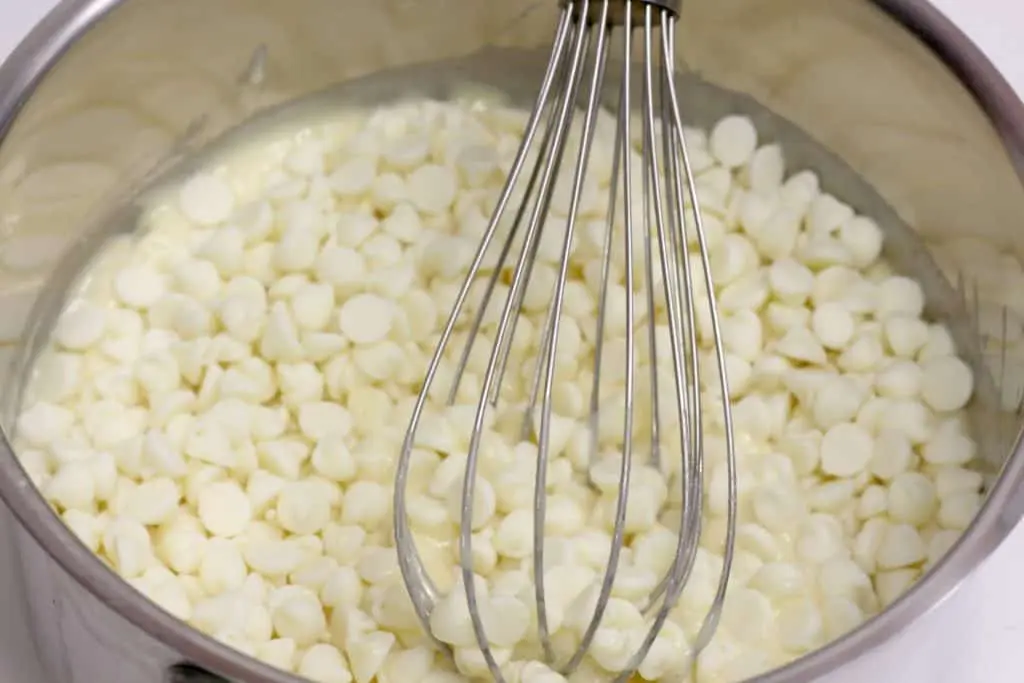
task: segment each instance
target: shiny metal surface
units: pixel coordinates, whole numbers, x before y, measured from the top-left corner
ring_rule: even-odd
[[[609,6],[608,19],[614,26],[623,26],[627,12],[634,26],[641,26],[644,20],[645,8],[649,6],[654,9],[652,16],[655,23],[660,22],[664,10],[674,16],[678,15],[680,7],[680,0],[644,0],[642,1],[625,3],[621,2],[613,3]],[[566,8],[572,8],[574,12],[585,14],[592,21],[600,23],[601,17],[601,6],[596,3],[582,7],[570,0],[559,0],[559,6]]]
[[[165,677],[164,683],[223,683],[224,679],[208,672],[201,668],[192,665],[180,664],[169,668]]]
[[[522,413],[522,439],[537,435],[536,477],[533,501],[532,566],[537,634],[546,662],[567,677],[577,670],[592,645],[610,600],[626,538],[626,515],[634,457],[634,433],[647,426],[652,444],[647,463],[660,470],[659,379],[670,378],[674,405],[665,406],[678,428],[682,509],[673,562],[644,601],[651,625],[615,681],[628,681],[644,661],[690,578],[701,537],[705,478],[701,369],[695,308],[703,303],[709,310],[726,455],[728,505],[722,567],[714,596],[690,650],[693,662],[710,641],[721,617],[735,550],[737,507],[736,456],[724,352],[699,196],[683,129],[678,93],[673,72],[677,19],[670,10],[642,0],[565,0],[558,18],[554,42],[520,147],[428,367],[402,448],[394,486],[394,529],[400,569],[419,620],[430,634],[430,618],[442,596],[426,571],[412,533],[407,500],[409,474],[423,412],[459,321],[469,324],[447,397],[453,405],[487,313],[500,310],[475,410],[462,485],[459,531],[462,588],[476,641],[494,681],[506,681],[490,643],[473,575],[473,514],[486,418],[497,412],[516,329],[537,260],[556,186],[567,181],[569,201],[553,290],[528,398]],[[610,164],[611,198],[603,220],[601,283],[595,329],[586,333],[595,339],[589,420],[590,466],[596,464],[601,400],[600,391],[613,244],[623,244],[625,291],[646,291],[647,311],[667,310],[671,369],[664,376],[658,371],[655,315],[649,312],[646,326],[651,372],[647,405],[653,406],[649,425],[636,424],[636,310],[631,295],[617,313],[625,318],[624,415],[604,415],[603,420],[622,420],[622,449],[610,547],[593,611],[578,645],[564,658],[556,657],[549,628],[545,574],[545,525],[555,371],[573,240],[580,218],[584,181],[593,172],[592,153],[605,97],[617,102]],[[631,118],[640,109],[640,177],[633,178]],[[466,305],[473,285],[486,283],[475,313]],[[492,296],[509,267],[512,273],[503,302]],[[686,244],[697,243],[700,273],[693,272]],[[645,284],[638,288],[633,263],[643,260]],[[615,37],[620,37],[619,66],[610,68]],[[696,279],[700,278],[706,298],[698,302]],[[434,638],[435,645],[452,656],[452,648]],[[579,145],[569,142],[574,127],[579,130]],[[485,262],[491,263],[489,278],[481,275]]]
[[[0,311],[0,338],[10,353],[22,340],[29,309],[58,256],[81,237],[85,217],[100,218],[118,196],[167,157],[195,149],[261,109],[380,69],[467,55],[486,45],[537,48],[547,39],[557,5],[552,1],[483,3],[472,0],[292,0],[66,0],[46,19],[0,69]],[[988,239],[1006,251],[1024,256],[1024,195],[1017,172],[1024,167],[1024,110],[1015,95],[973,44],[923,0],[690,0],[681,8],[680,64],[714,83],[746,93],[807,130],[867,179],[929,243],[971,234]],[[20,547],[37,642],[53,681],[133,683],[163,680],[166,667],[188,660],[230,679],[267,683],[298,680],[200,636],[141,598],[72,538],[31,486],[4,441],[0,469],[0,494],[23,526]],[[948,557],[903,598],[878,617],[834,644],[757,680],[768,683],[816,680],[884,641],[940,602],[994,549],[1024,514],[1024,462],[1016,438],[1020,418],[1012,412],[994,416],[1007,441],[1001,474],[975,524]],[[997,361],[990,362],[990,375],[1001,375]]]

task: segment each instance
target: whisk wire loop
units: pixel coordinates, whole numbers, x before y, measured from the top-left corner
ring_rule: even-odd
[[[473,416],[458,511],[459,575],[474,638],[492,677],[503,683],[502,667],[489,639],[474,574],[473,529],[477,476],[488,411],[496,410],[544,230],[552,229],[548,216],[557,183],[569,182],[568,206],[554,266],[554,281],[542,328],[528,398],[523,409],[522,439],[536,435],[536,468],[533,481],[532,574],[538,644],[545,660],[567,676],[578,668],[593,645],[611,600],[626,543],[635,449],[645,451],[650,469],[675,471],[680,499],[675,553],[666,572],[647,597],[642,611],[650,619],[637,648],[615,680],[626,681],[639,669],[680,598],[695,566],[703,527],[704,441],[701,352],[695,292],[704,289],[724,425],[729,498],[722,567],[715,595],[691,647],[691,661],[709,641],[719,622],[731,567],[736,533],[736,465],[724,352],[696,183],[687,148],[673,75],[677,0],[562,0],[550,59],[507,179],[425,375],[399,459],[394,496],[394,528],[399,567],[417,616],[437,645],[451,655],[452,649],[431,634],[430,617],[441,596],[426,571],[411,532],[406,496],[416,435],[433,385],[476,282],[488,274],[446,397],[453,404],[501,277],[507,285]],[[609,197],[601,249],[592,382],[589,400],[589,465],[593,465],[599,454],[604,363],[620,362],[604,358],[615,245],[621,238],[623,305],[622,434],[607,563],[594,590],[593,609],[572,649],[555,652],[546,585],[545,532],[555,384],[570,264],[612,50],[613,32],[622,29],[622,59],[611,166]],[[649,373],[649,433],[636,430],[639,350],[636,335],[645,332]],[[667,345],[672,395],[661,396],[660,344]],[[672,450],[665,449],[666,425],[678,430],[678,463],[662,461]],[[503,237],[496,260],[485,268],[486,257],[499,232]],[[639,283],[644,289],[644,306],[638,311],[634,296]],[[667,338],[659,337],[659,302],[664,313]],[[664,398],[675,404],[674,414],[662,416]],[[634,212],[636,181],[640,180],[640,212]],[[526,183],[519,182],[532,156],[533,166]],[[634,109],[638,110],[639,140],[634,140]],[[567,152],[576,165],[561,172]],[[518,203],[511,221],[503,220],[512,203]],[[577,140],[570,144],[575,123],[582,128]],[[702,288],[693,270],[703,269]],[[642,448],[637,436],[651,438]],[[691,247],[699,253],[691,264]]]
[[[703,273],[716,366],[722,413],[724,438],[726,443],[727,498],[728,502],[722,567],[714,600],[698,634],[694,648],[697,652],[707,645],[717,628],[728,587],[735,550],[737,515],[737,472],[734,431],[723,339],[717,302],[715,298],[709,251],[696,181],[683,134],[681,109],[674,79],[666,78],[673,129],[672,138],[676,152],[670,157],[677,170],[673,173],[680,216],[684,216],[682,177],[687,181],[686,190],[691,201],[695,235]],[[699,385],[695,379],[693,424],[695,429],[693,471],[695,477],[692,500],[700,501],[704,467],[703,448],[703,423]],[[666,17],[668,28],[664,35],[663,48],[666,64],[674,63],[675,19]],[[696,325],[692,324],[690,339],[694,374],[699,379],[699,358],[696,352]],[[688,291],[695,291],[689,259],[681,258]],[[695,320],[695,303],[692,296],[687,299],[690,319]],[[690,535],[695,553],[700,533]],[[699,526],[700,520],[700,506],[691,517]],[[677,171],[681,162],[683,173]]]
[[[563,671],[571,672],[579,666],[596,635],[613,589],[625,540],[625,526],[631,476],[635,387],[634,302],[628,295],[625,301],[625,343],[624,374],[625,393],[623,423],[623,452],[619,471],[620,486],[616,498],[609,558],[599,589],[594,611],[578,646]],[[629,57],[632,51],[632,13],[626,1],[624,47],[623,86],[620,91],[619,124],[615,143],[617,153],[628,159],[630,96],[630,80]],[[627,255],[633,252],[633,225],[630,211],[632,186],[630,163],[622,163],[624,202],[624,248]],[[624,262],[625,291],[633,292],[634,277],[632,260],[627,256]],[[599,409],[599,371],[596,370],[592,387],[591,404],[595,407],[593,415],[596,423]],[[612,205],[608,217],[607,234],[610,242],[614,231],[614,203],[616,176],[613,175]],[[587,112],[588,120],[594,115],[597,102],[592,100]],[[604,255],[605,260],[604,269],[610,266],[610,247]],[[597,449],[596,443],[592,441],[590,455],[592,460]],[[538,487],[536,494],[538,499],[543,498],[543,491]],[[601,304],[603,310],[607,304],[607,297],[603,296]],[[603,325],[599,324],[598,335],[604,336]],[[600,364],[599,354],[594,362]],[[596,427],[591,439],[596,436]]]
[[[555,659],[550,640],[544,578],[544,526],[546,515],[546,479],[549,457],[552,397],[559,329],[569,268],[570,252],[575,232],[583,186],[587,171],[607,62],[610,29],[607,25],[610,6],[609,0],[603,0],[597,27],[597,62],[593,70],[583,125],[582,138],[570,196],[570,204],[554,296],[547,325],[548,335],[545,341],[545,355],[543,361],[545,367],[544,394],[538,438],[539,451],[536,472],[534,504],[534,549],[533,570],[540,639],[546,656],[549,660]],[[585,637],[568,668],[572,668],[583,658],[589,638]]]
[[[471,289],[509,203],[514,189],[527,160],[527,155],[536,135],[544,109],[554,87],[560,67],[560,54],[569,37],[572,20],[570,11],[563,11],[560,16],[554,39],[554,48],[543,78],[535,107],[527,123],[522,143],[513,162],[506,182],[466,277],[455,299],[452,310],[440,336],[438,344],[427,368],[420,392],[413,407],[409,426],[396,467],[395,484],[393,494],[394,532],[399,568],[417,616],[431,639],[443,650],[449,649],[434,637],[430,625],[430,613],[439,596],[436,586],[426,570],[413,538],[410,526],[406,496],[416,434],[434,382]]]

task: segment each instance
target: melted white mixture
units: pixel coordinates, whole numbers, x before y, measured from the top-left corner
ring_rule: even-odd
[[[436,637],[453,645],[458,672],[423,640],[398,572],[391,531],[391,492],[396,458],[422,374],[517,147],[526,114],[493,103],[423,102],[396,105],[305,129],[234,152],[225,165],[200,172],[147,217],[144,235],[106,251],[62,316],[41,358],[17,429],[21,462],[77,537],[138,590],[189,624],[257,658],[322,683],[442,683],[486,675],[455,576],[458,508],[468,431],[497,318],[489,314],[453,409],[442,403],[455,360],[445,363],[417,445],[410,489],[411,522],[430,573],[448,594],[431,618]],[[811,171],[785,177],[783,149],[759,142],[748,119],[729,116],[707,133],[689,129],[721,310],[739,453],[738,550],[720,631],[696,663],[699,683],[735,681],[781,665],[834,639],[891,603],[951,546],[979,508],[982,483],[962,410],[973,393],[973,378],[943,327],[923,321],[921,287],[879,260],[883,235],[877,224],[821,190]],[[570,652],[587,623],[607,556],[621,448],[625,318],[621,252],[615,255],[606,331],[600,460],[592,465],[598,492],[583,484],[589,457],[586,427],[614,128],[606,118],[599,130],[567,287],[556,373],[547,523],[549,620],[558,651]],[[487,427],[473,519],[476,570],[488,634],[511,683],[552,683],[566,679],[539,663],[531,578],[534,443],[518,441],[519,407],[526,401],[560,251],[569,187],[562,183],[517,330],[499,412]],[[659,472],[637,454],[627,521],[629,535],[612,601],[586,662],[569,680],[592,683],[625,665],[647,627],[638,607],[672,562],[681,497],[677,458],[666,457]],[[688,649],[718,583],[727,506],[723,432],[708,408],[705,531],[691,581],[638,675],[648,680],[683,681],[689,669]],[[637,277],[638,379],[649,377],[645,280]],[[649,453],[649,402],[641,385],[636,453]],[[678,431],[665,414],[662,453],[678,453]],[[702,354],[712,360],[706,307],[699,310]],[[657,311],[660,355],[670,353],[663,310]],[[704,387],[706,406],[716,406],[714,382]],[[672,371],[668,354],[657,367]]]

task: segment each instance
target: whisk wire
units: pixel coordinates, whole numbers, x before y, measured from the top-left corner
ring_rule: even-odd
[[[656,603],[660,593],[665,593],[665,598],[637,651],[616,680],[625,681],[632,675],[646,657],[674,604],[679,585],[678,574],[687,535],[691,530],[692,518],[685,503],[692,504],[687,487],[694,455],[690,424],[693,387],[699,387],[699,374],[690,379],[684,357],[690,349],[683,337],[689,327],[681,310],[684,294],[678,266],[672,267],[679,255],[686,256],[685,242],[678,233],[684,226],[683,220],[676,222],[669,219],[665,208],[666,198],[681,200],[681,195],[674,197],[672,189],[662,187],[659,178],[661,163],[657,146],[654,73],[662,71],[656,68],[653,41],[654,7],[647,5],[644,12],[643,64],[644,72],[642,112],[644,147],[643,152],[646,187],[650,189],[644,206],[649,229],[656,231],[662,272],[662,283],[664,288],[672,364],[674,370],[677,417],[681,444],[681,478],[684,491],[684,511],[681,520],[676,554],[666,576],[649,599],[649,607]],[[671,18],[662,12],[661,20],[668,32]],[[672,170],[671,155],[666,155],[665,166]],[[664,126],[661,135],[671,134],[671,126]],[[662,57],[669,64],[670,53]]]
[[[563,84],[564,96],[559,103],[558,123],[551,141],[552,151],[545,160],[537,197],[498,326],[495,342],[484,377],[481,397],[477,407],[463,482],[459,543],[461,574],[475,637],[489,669],[496,680],[504,679],[488,640],[479,607],[473,569],[472,536],[475,491],[481,439],[491,391],[497,376],[500,349],[510,330],[512,321],[519,313],[518,297],[527,284],[525,273],[532,260],[530,256],[541,236],[559,164],[564,151],[576,95],[582,74],[580,63],[589,46],[590,35],[578,21],[572,50],[570,66]],[[542,446],[538,451],[537,476],[542,487],[546,473],[546,455]],[[543,543],[539,547],[535,545],[535,564],[538,557],[543,561]],[[537,584],[538,602],[543,595],[543,581]],[[540,500],[540,511],[543,512],[543,497],[535,497],[535,501]],[[538,615],[545,613],[539,601]]]
[[[693,646],[694,652],[699,652],[708,644],[718,625],[728,586],[735,549],[737,514],[737,497],[735,441],[724,348],[706,235],[696,182],[684,136],[680,104],[674,79],[666,78],[673,127],[672,136],[676,153],[670,157],[676,169],[672,174],[676,188],[678,215],[685,219],[683,176],[687,182],[686,190],[691,200],[695,234],[704,278],[720,395],[726,453],[728,503],[722,567],[715,596]],[[692,453],[692,476],[689,492],[693,507],[690,517],[694,529],[688,537],[693,546],[690,552],[694,555],[700,538],[702,487],[704,465],[703,448],[703,428],[695,318],[695,303],[692,296],[688,298],[694,378],[692,384],[694,439]],[[663,52],[666,64],[674,64],[675,17],[664,16],[667,29],[663,35]],[[680,258],[688,291],[694,291],[690,261],[686,257],[684,240],[684,258]],[[678,172],[681,161],[683,173]]]
[[[450,653],[450,649],[435,637],[430,626],[430,613],[438,598],[438,590],[426,571],[410,530],[406,494],[416,434],[434,381],[474,281],[506,210],[536,134],[540,119],[555,83],[561,64],[559,56],[568,38],[572,22],[571,12],[563,10],[560,15],[554,41],[554,48],[543,78],[535,106],[527,123],[522,142],[511,167],[508,177],[468,273],[456,297],[453,307],[427,369],[421,389],[413,408],[408,429],[396,467],[396,476],[393,496],[394,532],[399,568],[417,616],[431,640],[442,650]]]
[[[559,329],[570,250],[575,230],[577,211],[593,134],[593,117],[604,74],[604,64],[600,55],[606,52],[606,31],[600,30],[598,37],[598,62],[594,69],[589,98],[595,103],[586,117],[570,202],[570,208],[563,243],[559,274],[546,326],[526,418],[531,420],[540,388],[543,381],[543,398],[538,436],[538,455],[535,479],[533,534],[534,544],[533,571],[539,635],[546,658],[550,661],[554,659],[550,638],[544,577],[544,527],[546,515],[546,482],[549,458],[551,411],[551,390],[553,382]],[[573,96],[583,75],[583,70],[578,59],[574,59],[569,75],[572,85],[566,91]],[[575,105],[571,98],[565,101],[562,136],[567,136],[572,120],[570,114]],[[586,49],[590,36],[581,17],[577,22],[581,44]],[[607,18],[608,0],[604,4],[601,23]]]
[[[475,318],[468,332],[466,343],[454,374],[448,397],[448,404],[454,403],[461,381],[496,287],[514,247],[525,217],[531,206],[528,199],[534,195],[534,190],[549,157],[552,153],[553,137],[558,126],[560,105],[569,95],[567,89],[563,87],[553,106],[548,106],[547,97],[539,97],[534,114],[538,115],[547,111],[547,121],[540,145],[541,152],[530,175],[514,218],[479,303]],[[510,332],[499,346],[498,380],[494,383],[490,397],[492,405],[496,405],[503,380],[525,294],[525,288],[521,288],[517,294],[513,308],[517,313],[513,318]],[[564,62],[564,52],[570,49],[574,42],[566,33],[565,40],[557,43],[552,57],[556,64],[553,75],[555,84],[561,84],[565,79],[567,66]],[[537,239],[527,261],[526,280],[531,277],[539,243]],[[524,142],[518,153],[525,161],[532,147],[532,139],[524,138]],[[511,197],[514,193],[514,178],[510,177],[511,182],[506,189]],[[503,210],[501,214],[495,213],[495,225],[503,216]],[[566,14],[569,21],[567,30],[572,30],[571,15]],[[518,166],[518,160],[513,165],[513,170]],[[560,157],[556,163],[560,166]]]
[[[503,244],[492,273],[488,280],[474,319],[467,334],[467,339],[453,376],[448,396],[448,403],[453,404],[456,399],[459,388],[476,340],[488,310],[488,305],[493,295],[513,247],[524,217],[529,207],[526,201],[520,203],[510,227],[509,234]],[[492,405],[497,403],[498,390],[507,364],[510,343],[501,346],[501,361],[499,365],[499,379],[491,396]],[[547,149],[554,129],[554,118],[557,111],[552,107],[541,144],[541,149]],[[531,195],[541,172],[541,164],[536,164],[526,185],[525,196]],[[509,337],[514,337],[515,327]]]
[[[447,403],[453,403],[499,282],[508,277],[473,419],[461,489],[458,537],[460,576],[473,636],[492,677],[503,683],[502,668],[490,643],[474,577],[473,530],[477,477],[488,410],[496,409],[544,231],[557,182],[570,182],[569,201],[551,295],[542,327],[526,405],[523,409],[522,438],[537,434],[533,493],[532,572],[538,642],[546,661],[567,675],[578,669],[593,644],[610,603],[625,548],[636,435],[638,349],[635,269],[642,259],[646,300],[639,324],[646,328],[650,395],[649,442],[648,466],[674,476],[681,495],[675,553],[668,568],[647,597],[643,614],[655,612],[641,643],[615,680],[626,681],[643,663],[694,570],[703,524],[704,439],[700,352],[693,268],[702,267],[723,413],[729,500],[723,564],[717,590],[690,651],[691,663],[718,626],[732,562],[736,520],[735,456],[723,346],[696,183],[687,149],[673,75],[676,8],[672,0],[563,0],[552,52],[537,99],[507,180],[430,363],[399,458],[395,495],[395,537],[400,569],[418,617],[430,634],[430,617],[439,596],[421,561],[410,530],[405,496],[416,433],[440,365],[496,234],[507,229],[495,263],[485,266],[490,271],[452,377]],[[559,664],[552,637],[545,577],[545,533],[556,371],[570,264],[598,119],[613,29],[622,27],[623,55],[605,231],[602,242],[586,462],[588,482],[599,452],[604,359],[616,232],[622,228],[624,308],[622,388],[622,439],[607,564],[593,594],[593,610],[566,662]],[[661,376],[658,369],[660,344],[666,342],[673,371],[671,388],[679,439],[679,472],[667,472],[661,458],[663,443]],[[639,169],[635,169],[632,127],[634,48],[641,48]],[[576,165],[567,175],[560,172],[579,108],[582,112],[582,133],[573,147]],[[634,169],[639,173],[642,214],[634,215]],[[535,163],[520,197],[519,180],[531,154]],[[502,219],[512,200],[519,204],[509,225]],[[667,340],[660,339],[659,310],[666,315]],[[699,255],[692,265],[690,247],[695,242]],[[664,306],[661,310],[655,293],[660,287]],[[544,121],[539,149],[533,146]],[[660,50],[655,48],[656,30],[660,29]],[[453,650],[432,636],[449,655]]]
[[[632,296],[634,277],[631,255],[633,250],[633,228],[630,210],[632,185],[629,157],[630,67],[632,48],[632,21],[631,0],[626,0],[624,16],[624,47],[623,84],[620,92],[619,129],[623,132],[617,142],[619,154],[627,160],[621,164],[623,172],[624,212],[625,283],[627,295],[625,299],[625,388],[623,436],[623,452],[619,472],[620,485],[617,495],[609,557],[598,593],[594,610],[578,646],[563,671],[571,672],[578,667],[593,641],[605,612],[614,585],[625,540],[625,528],[631,478],[635,382],[634,305]],[[591,403],[596,407],[599,403],[599,372],[595,372]],[[609,212],[608,243],[614,230],[614,213]],[[609,269],[610,245],[605,254],[604,270]],[[595,457],[596,442],[591,440],[590,461]],[[592,116],[596,107],[596,99],[588,110],[588,118]],[[598,334],[603,335],[603,314]],[[602,302],[602,308],[607,305],[606,295]],[[600,354],[594,362],[600,364]]]

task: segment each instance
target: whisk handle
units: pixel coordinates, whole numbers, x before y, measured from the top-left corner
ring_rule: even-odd
[[[640,14],[648,6],[667,11],[674,15],[679,15],[681,0],[635,0],[632,4],[634,11],[634,15]],[[613,2],[609,16],[609,20],[612,25],[621,25],[623,21],[625,4],[624,0]],[[592,2],[589,7],[588,18],[592,21],[597,21],[601,13],[601,2]],[[559,5],[564,8],[571,7],[579,9],[583,3],[579,0],[559,0]],[[654,14],[660,16],[660,11]]]

